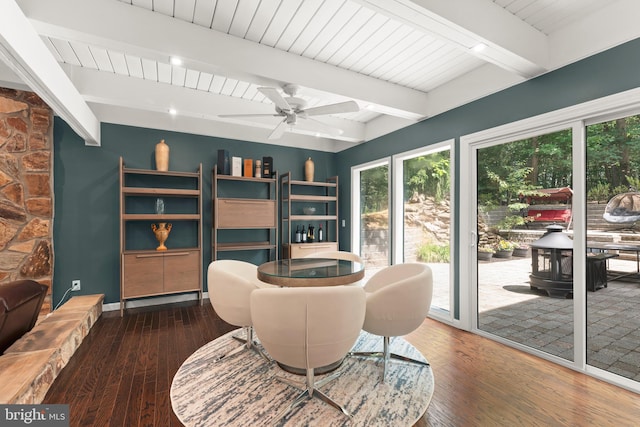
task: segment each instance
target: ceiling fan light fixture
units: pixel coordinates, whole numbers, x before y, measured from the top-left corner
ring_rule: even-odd
[[[256,89],[274,104],[275,112],[272,116],[281,117],[281,121],[271,133],[268,139],[277,139],[281,137],[285,131],[293,131],[293,127],[298,123],[298,118],[302,120],[315,122],[322,129],[331,128],[320,121],[314,120],[313,117],[318,116],[357,112],[360,110],[359,106],[354,100],[346,101],[306,108],[307,102],[304,98],[295,97],[299,87],[295,85],[286,85],[280,89],[273,87],[259,87]],[[238,114],[234,115],[223,115],[220,117],[239,117],[264,116],[264,114]],[[327,133],[334,136],[343,134],[343,131],[332,127]],[[289,96],[283,97],[281,91]]]

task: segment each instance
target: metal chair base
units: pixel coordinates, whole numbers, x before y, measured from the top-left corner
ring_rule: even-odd
[[[306,401],[315,397],[321,400],[344,414],[351,422],[353,417],[344,407],[336,402],[324,393],[318,389],[339,376],[342,372],[337,372],[317,382],[314,379],[314,368],[307,368],[306,383],[302,384],[283,377],[276,377],[276,379],[301,391],[301,392],[290,405],[279,413],[274,420],[274,424],[284,418],[296,408],[301,405]],[[304,388],[299,387],[302,385]]]
[[[271,359],[267,356],[258,348],[256,343],[253,338],[253,327],[244,327],[242,328],[245,332],[246,339],[238,336],[232,336],[232,338],[244,344],[245,345],[240,346],[221,356],[217,358],[218,361],[227,358],[231,357],[245,350],[249,349],[254,351],[267,361],[269,363],[271,363]]]
[[[383,340],[383,352],[376,351],[362,352],[350,352],[349,355],[352,356],[379,357],[383,359],[383,382],[386,378],[387,366],[390,359],[398,360],[410,363],[418,364],[424,366],[430,366],[428,362],[426,362],[390,352],[389,345],[390,338],[385,336]]]

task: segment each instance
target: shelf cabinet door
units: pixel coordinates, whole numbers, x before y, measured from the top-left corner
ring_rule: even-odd
[[[160,253],[156,254],[128,254],[124,255],[124,274],[123,295],[125,299],[153,295],[162,293],[163,289],[163,274],[164,267],[163,254]]]
[[[228,199],[218,199],[218,228],[265,228],[276,227],[276,218],[275,214],[276,204],[275,200]]]
[[[309,255],[327,251],[338,251],[338,242],[318,242],[320,243],[292,244],[290,246],[290,251],[289,258],[301,258],[305,257]]]
[[[166,253],[164,259],[164,291],[169,293],[194,290],[199,289],[199,269],[200,271],[199,257],[200,251],[194,251],[190,252]]]

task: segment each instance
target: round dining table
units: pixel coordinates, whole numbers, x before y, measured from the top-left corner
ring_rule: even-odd
[[[322,258],[295,258],[272,261],[263,264],[258,267],[257,275],[259,280],[274,285],[286,287],[305,287],[350,285],[364,278],[364,265],[355,261],[338,259]]]

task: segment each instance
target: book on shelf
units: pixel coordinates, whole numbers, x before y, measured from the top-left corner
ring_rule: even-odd
[[[267,178],[271,178],[273,175],[273,161],[272,157],[263,157],[262,160],[262,177]]]
[[[217,167],[217,173],[223,175],[230,175],[230,163],[229,154],[228,150],[224,150],[220,149],[222,150],[218,150]]]
[[[232,157],[232,176],[242,176],[242,158],[240,157]]]
[[[244,176],[247,177],[253,177],[253,160],[251,159],[244,159]]]

